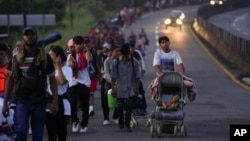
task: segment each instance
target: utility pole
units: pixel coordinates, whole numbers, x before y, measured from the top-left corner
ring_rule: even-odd
[[[27,20],[26,13],[27,15],[26,10],[26,2],[25,4],[26,0],[22,0],[21,3],[22,8],[23,20],[23,26],[26,27],[27,25]]]

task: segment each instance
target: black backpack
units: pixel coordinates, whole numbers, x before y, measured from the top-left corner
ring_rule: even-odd
[[[46,69],[44,65],[45,64],[40,63],[40,65],[36,66],[35,63],[37,55],[38,54],[40,50],[38,49],[36,52],[36,54],[35,58],[26,71],[22,70],[18,68],[17,71],[17,76],[15,80],[16,81],[15,94],[22,99],[29,100],[31,100],[35,98],[39,101],[46,97],[46,89],[47,85],[46,80]],[[17,60],[17,56],[14,56],[13,59],[13,64],[17,64],[17,67],[21,66],[20,65]]]
[[[134,58],[130,58],[130,62],[132,63],[132,67],[134,75],[135,75],[135,71],[134,62]],[[119,75],[119,65],[120,59],[118,58],[120,57],[116,58],[117,62],[117,67],[116,65],[117,69],[117,75]]]

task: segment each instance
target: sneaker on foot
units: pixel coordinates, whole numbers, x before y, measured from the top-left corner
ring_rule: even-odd
[[[89,116],[94,116],[95,114],[95,112],[94,111],[90,111],[89,114]]]
[[[81,127],[80,129],[80,133],[86,133],[88,129],[87,127]]]
[[[103,125],[106,125],[110,124],[109,120],[104,120],[103,123]]]
[[[118,119],[113,119],[113,121],[116,125],[117,124],[119,123]]]
[[[78,132],[80,127],[80,124],[77,122],[73,122],[72,127],[72,132]]]

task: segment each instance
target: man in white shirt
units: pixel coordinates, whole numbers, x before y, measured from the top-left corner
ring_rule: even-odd
[[[154,54],[153,65],[156,72],[159,75],[165,72],[170,71],[176,71],[176,65],[178,65],[180,73],[183,73],[181,74],[185,75],[185,68],[181,57],[179,53],[176,51],[172,49],[170,49],[170,41],[168,37],[167,36],[163,36],[158,39],[158,40],[160,47],[160,49],[156,50]]]

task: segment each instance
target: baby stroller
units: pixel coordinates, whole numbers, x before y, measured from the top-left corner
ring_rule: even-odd
[[[131,118],[130,127],[140,126],[139,125],[141,120],[145,121],[144,122],[144,126],[150,126],[151,119],[150,118],[146,110],[146,106],[143,101],[144,95],[140,94],[138,96],[137,104],[136,104],[137,106],[132,109],[132,113]]]
[[[132,110],[132,114],[131,118],[130,127],[140,126],[139,125],[140,121],[142,120],[146,121],[144,122],[144,126],[150,126],[150,118],[146,110],[147,106],[145,95],[145,93],[142,82],[140,81],[139,93],[136,99],[138,100],[134,100],[134,104],[135,102],[136,104]]]
[[[156,110],[152,112],[150,116],[152,121],[151,124],[150,129],[150,133],[151,137],[161,137],[162,133],[175,135],[175,136],[179,134],[183,137],[187,136],[186,126],[184,124],[184,118],[185,114],[183,110],[185,104],[184,103],[184,98],[187,92],[187,90],[183,85],[183,76],[180,74],[176,72],[167,72],[162,75],[158,78],[157,95],[153,98],[156,102]],[[177,96],[178,98],[176,102],[175,104],[172,100]],[[168,105],[163,103],[165,102],[163,101],[168,101]]]

